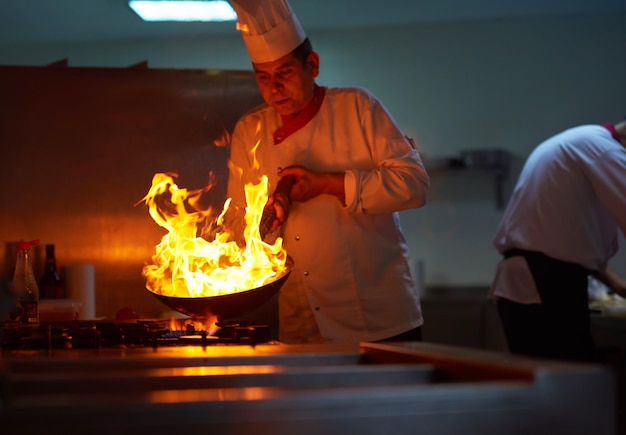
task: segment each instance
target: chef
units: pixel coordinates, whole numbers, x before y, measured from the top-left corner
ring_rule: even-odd
[[[238,24],[265,104],[250,111],[239,120],[232,134],[228,194],[238,206],[245,206],[243,186],[247,183],[258,183],[262,175],[269,177],[269,192],[273,191],[280,178],[288,176],[296,180],[286,194],[270,198],[267,207],[274,207],[277,218],[272,227],[284,237],[284,247],[294,261],[294,269],[279,293],[279,341],[288,343],[351,342],[389,340],[421,340],[422,313],[416,286],[409,267],[409,253],[400,225],[398,211],[421,207],[426,203],[429,179],[414,142],[406,137],[382,103],[366,89],[324,87],[316,83],[320,65],[320,58],[286,0],[234,0],[233,4],[238,16]]]
[[[582,361],[599,361],[591,331],[588,301],[588,276],[592,275],[617,293],[626,296],[626,281],[608,267],[608,261],[618,252],[618,229],[626,234],[626,120],[615,123],[581,125],[567,129],[543,141],[532,151],[524,165],[495,236],[494,245],[503,257],[498,265],[489,296],[497,301],[498,309],[510,352],[538,357]]]

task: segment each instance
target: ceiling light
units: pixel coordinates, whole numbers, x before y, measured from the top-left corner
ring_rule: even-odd
[[[132,0],[129,3],[130,8],[145,21],[183,21],[187,22],[200,21],[204,22],[219,21],[235,21],[237,18],[236,13],[228,2],[223,0],[189,0],[185,1],[173,0],[138,1]]]

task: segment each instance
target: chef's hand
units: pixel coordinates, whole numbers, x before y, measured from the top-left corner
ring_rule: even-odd
[[[299,165],[293,165],[278,171],[281,178],[288,176],[294,176],[295,182],[291,188],[290,193],[290,198],[292,201],[305,202],[310,200],[321,194],[328,194],[337,197],[341,204],[345,206],[344,173],[318,172],[312,171]]]
[[[612,290],[620,296],[626,298],[626,280],[622,279],[621,279],[615,283],[611,289]]]
[[[270,234],[277,230],[279,226],[283,224],[287,217],[290,204],[290,191],[294,181],[294,177],[290,177],[286,178],[281,178],[274,193],[269,196],[264,208],[263,218],[261,224],[262,229],[265,226],[267,230],[267,234]],[[271,220],[269,223],[263,220],[266,219]],[[261,237],[265,236],[262,232]]]
[[[609,288],[611,292],[616,293],[621,296],[626,298],[626,279],[623,278],[610,268],[607,267],[605,271],[600,273],[594,274],[597,279],[602,282]]]

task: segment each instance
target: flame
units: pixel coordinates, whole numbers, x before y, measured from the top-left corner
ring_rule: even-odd
[[[184,318],[186,319],[172,318],[169,319],[169,331],[185,331],[190,328],[194,331],[206,331],[210,335],[214,335],[219,328],[217,324],[218,319],[217,316],[210,316],[207,318]]]
[[[203,208],[200,204],[201,196],[211,190],[212,182],[202,189],[192,190],[178,187],[175,181],[177,174],[169,173],[158,173],[153,176],[152,186],[142,201],[148,205],[150,214],[156,223],[167,231],[155,249],[151,264],[145,265],[142,272],[146,280],[146,288],[154,293],[170,297],[191,298],[208,297],[235,293],[257,288],[274,281],[285,273],[287,256],[282,246],[282,238],[278,237],[273,244],[266,243],[260,239],[259,226],[264,206],[267,200],[268,180],[264,175],[258,184],[248,184],[244,186],[247,205],[244,218],[238,221],[243,225],[243,239],[224,218],[230,210],[231,198],[227,199],[221,212],[217,217],[211,207]]]
[[[240,31],[243,33],[249,33],[250,31],[249,25],[238,22],[237,21],[235,28],[236,26],[236,30]]]

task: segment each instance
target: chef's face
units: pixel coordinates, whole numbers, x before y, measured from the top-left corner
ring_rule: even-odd
[[[313,96],[315,78],[319,72],[319,57],[316,52],[311,52],[304,63],[291,53],[271,62],[263,63],[253,63],[257,84],[260,91],[265,101],[276,109],[282,115],[289,115],[297,113],[306,106]]]

